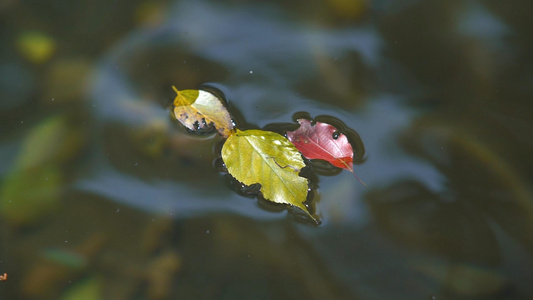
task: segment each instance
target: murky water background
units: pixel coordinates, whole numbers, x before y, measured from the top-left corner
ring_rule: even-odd
[[[533,296],[533,201],[531,195],[533,133],[531,97],[533,90],[531,17],[533,5],[526,1],[385,1],[342,0],[271,2],[249,1],[10,1],[0,2],[0,162],[0,274],[8,273],[8,280],[0,283],[0,299],[527,299]],[[171,86],[192,90],[206,83],[223,91],[232,112],[245,126],[261,128],[271,123],[291,122],[293,114],[300,111],[339,118],[361,135],[366,149],[366,161],[354,169],[368,186],[360,185],[349,172],[320,177],[316,207],[324,223],[318,227],[297,222],[285,211],[272,211],[233,191],[226,176],[214,167],[220,138],[191,136],[170,116],[167,105],[175,98]]]

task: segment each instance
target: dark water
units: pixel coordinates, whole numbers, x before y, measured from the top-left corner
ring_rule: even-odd
[[[531,195],[533,135],[533,76],[532,2],[520,1],[351,0],[297,1],[9,1],[0,2],[0,180],[0,274],[8,273],[8,280],[0,283],[0,299],[528,299],[533,297],[533,201]],[[171,87],[194,89],[207,83],[223,92],[234,115],[249,126],[260,128],[273,123],[291,122],[295,112],[334,116],[359,133],[366,147],[366,161],[354,169],[368,187],[361,185],[349,172],[319,177],[316,208],[323,222],[319,227],[295,221],[286,210],[271,211],[232,190],[225,175],[217,171],[215,160],[221,139],[216,136],[194,137],[171,118],[167,107],[175,95]]]

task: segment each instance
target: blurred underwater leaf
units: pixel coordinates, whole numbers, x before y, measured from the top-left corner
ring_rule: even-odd
[[[62,167],[80,152],[80,150],[85,142],[86,136],[80,132],[79,128],[70,124],[65,117],[56,115],[46,118],[35,126],[25,137],[15,163],[13,167],[5,177],[0,188],[0,214],[9,222],[16,225],[29,225],[47,215],[59,205],[61,193],[66,179]]]
[[[75,126],[71,126],[65,117],[59,116],[52,116],[40,122],[37,126],[32,129],[25,139],[21,150],[16,162],[16,168],[21,169],[34,168],[44,164],[58,164],[65,163],[79,152],[85,142],[85,135],[80,133]]]
[[[55,41],[49,36],[42,32],[38,31],[28,31],[20,34],[17,39],[17,46],[19,51],[21,55],[31,62],[36,64],[40,64],[45,62],[49,60],[52,56],[55,51],[56,45]]]
[[[60,300],[93,300],[102,299],[102,294],[103,282],[101,278],[95,277],[90,277],[79,282],[70,288],[61,296]]]
[[[27,270],[26,275],[22,280],[20,293],[27,297],[24,299],[58,299],[60,294],[65,287],[66,282],[76,280],[81,277],[91,265],[92,259],[105,247],[106,237],[100,233],[96,233],[86,238],[74,247],[49,248],[42,252],[39,259],[31,261],[31,267]],[[65,292],[70,295],[70,291],[78,286],[76,283],[74,287]],[[87,299],[101,299],[100,297]],[[86,299],[81,297],[76,299]],[[74,295],[79,292],[73,292]]]
[[[52,165],[44,165],[37,168],[24,169],[9,173],[3,180],[0,193],[0,215],[11,224],[18,225],[29,225],[48,215],[59,205],[61,192],[63,184],[63,175],[59,169]]]

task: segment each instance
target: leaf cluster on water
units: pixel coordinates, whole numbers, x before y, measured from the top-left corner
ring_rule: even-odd
[[[287,131],[287,137],[272,131],[254,129],[241,131],[235,127],[231,116],[221,100],[213,94],[204,90],[184,90],[180,91],[173,87],[177,94],[172,107],[174,117],[190,131],[200,131],[212,125],[222,137],[226,139],[221,150],[221,157],[229,174],[238,181],[247,186],[260,185],[260,193],[264,199],[276,203],[285,204],[304,212],[306,216],[316,224],[320,223],[318,216],[314,214],[307,203],[310,186],[309,178],[302,176],[301,172],[306,166],[306,160],[318,159],[323,160],[338,168],[343,168],[353,173],[353,163],[354,151],[347,137],[332,125],[321,122],[313,124],[308,119],[297,119],[300,127],[294,131]]]

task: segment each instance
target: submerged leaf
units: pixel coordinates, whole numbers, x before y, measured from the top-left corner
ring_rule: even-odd
[[[42,32],[36,31],[30,31],[22,33],[18,36],[17,41],[17,46],[20,54],[28,60],[33,63],[40,64],[45,62],[49,60],[52,56],[56,48],[56,44],[52,37]]]
[[[222,148],[222,158],[230,174],[239,181],[247,185],[260,184],[263,197],[268,200],[278,203],[293,205],[301,209],[312,217],[304,203],[307,197],[308,189],[308,180],[298,174],[305,165],[300,152],[285,137],[273,132],[258,130],[237,131],[237,132],[229,137]]]
[[[56,166],[50,165],[43,165],[36,168],[19,170],[9,173],[3,180],[0,190],[0,215],[2,219],[14,225],[30,225],[53,212],[60,204],[61,189],[63,182],[63,174]]]
[[[339,133],[337,129],[331,125],[326,123],[318,122],[314,125],[311,125],[311,121],[304,119],[297,119],[300,126],[296,131],[287,131],[287,137],[306,158],[311,159],[321,159],[327,161],[337,167],[345,169],[353,173],[353,149],[345,134]]]
[[[233,122],[229,113],[221,101],[214,95],[206,91],[200,90],[185,90],[179,91],[174,87],[173,87],[177,94],[177,95],[173,102],[174,108],[174,115],[184,126],[193,131],[200,129],[207,129],[212,123],[223,137],[227,138],[231,133],[233,129]]]
[[[34,127],[25,138],[16,162],[16,168],[21,169],[26,169],[38,167],[44,164],[59,164],[67,162],[78,154],[86,141],[84,135],[79,129],[68,122],[64,117],[58,116],[53,116],[44,120]]]
[[[68,289],[60,298],[62,300],[83,300],[102,299],[103,284],[103,280],[98,277],[90,277],[82,281],[78,282],[73,286]]]

